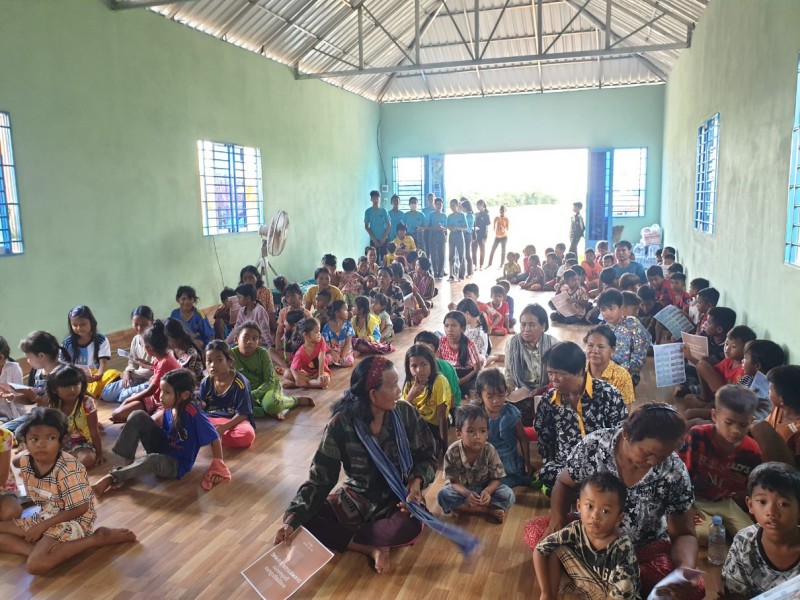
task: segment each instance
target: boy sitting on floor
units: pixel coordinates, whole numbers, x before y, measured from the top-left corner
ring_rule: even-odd
[[[753,391],[738,385],[724,385],[716,392],[715,407],[711,412],[712,423],[694,426],[688,432],[685,446],[679,453],[688,470],[694,488],[696,513],[695,522],[699,544],[706,547],[712,515],[721,515],[727,533],[734,535],[742,529],[751,525],[752,521],[745,511],[744,501],[747,485],[747,477],[754,468],[764,461],[757,442],[747,435],[759,402]]]
[[[800,496],[800,473],[795,469],[781,463],[769,462],[756,467],[750,474],[746,501],[750,512],[758,523],[741,530],[735,537],[726,558],[722,571],[726,600],[750,599],[800,575],[800,529],[798,523]]]

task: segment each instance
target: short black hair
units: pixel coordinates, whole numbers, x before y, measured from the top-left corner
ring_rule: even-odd
[[[616,272],[613,267],[607,267],[602,269],[599,278],[600,282],[606,285],[611,285],[617,278]],[[613,261],[613,256],[608,254],[604,256],[611,256]]]
[[[572,265],[571,269],[578,277],[582,277],[585,276],[585,270],[582,266],[578,265]]]
[[[235,290],[231,288],[226,286],[220,293],[220,302],[224,302],[231,297],[236,296]]]
[[[609,289],[600,294],[597,299],[597,305],[600,309],[615,306],[621,307],[623,304],[623,299],[622,294],[619,290]]]
[[[250,299],[256,302],[256,289],[250,284],[241,284],[235,289],[236,294]]]
[[[355,271],[357,266],[355,260],[349,256],[342,261],[342,267],[345,272],[350,272]]]
[[[621,290],[625,290],[632,291],[632,289],[639,285],[641,281],[638,275],[634,273],[624,273],[619,279],[619,286]]]
[[[315,270],[314,275],[314,280],[316,281],[320,275],[328,275],[330,278],[330,273],[327,268],[323,267],[320,267]]]
[[[186,285],[182,285],[178,287],[176,294],[176,300],[185,295],[190,299],[197,301],[198,299],[195,289],[191,286]]]
[[[521,312],[519,318],[521,324],[521,316],[529,315],[535,317],[546,332],[549,328],[549,321],[547,311],[539,303],[534,303],[526,306]]]
[[[542,360],[546,367],[565,371],[573,375],[585,373],[587,360],[584,352],[576,343],[566,341],[556,344],[545,353]]]
[[[750,416],[754,415],[758,405],[759,399],[752,390],[743,386],[734,384],[728,384],[719,388],[715,395],[715,409],[725,408],[734,412],[740,415]]]
[[[651,402],[644,404],[632,412],[622,424],[622,428],[630,442],[636,442],[648,439],[654,439],[664,442],[674,442],[684,438],[686,431],[686,424],[683,418],[674,407],[668,404]]]
[[[565,281],[569,279],[573,279],[578,277],[578,274],[572,269],[568,269],[563,272],[562,277]]]
[[[479,402],[480,400],[484,389],[498,390],[504,394],[508,394],[508,387],[504,376],[500,370],[496,368],[482,369],[478,375],[476,381],[476,391]]]
[[[599,335],[605,338],[611,348],[615,348],[617,342],[615,333],[608,325],[600,325],[592,328],[588,331],[583,339],[584,343],[588,343],[588,338],[592,335]]]
[[[370,190],[370,197],[372,198],[376,197],[380,197],[380,192],[376,190],[372,190],[371,192]]]
[[[721,307],[715,306],[708,311],[708,317],[713,319],[715,324],[723,329],[726,335],[735,326],[737,315],[736,311],[727,307]]]
[[[632,251],[632,246],[630,242],[626,240],[620,240],[614,244],[614,248],[625,248],[630,251],[631,249]]]
[[[681,281],[685,283],[686,279],[686,275],[682,272],[674,272],[670,274],[670,280],[675,281]]]
[[[469,293],[474,293],[475,295],[479,295],[479,288],[477,284],[473,283],[470,283],[465,285],[464,284],[463,291],[464,294]]]
[[[501,295],[505,297],[506,293],[506,291],[504,287],[499,285],[495,285],[490,288],[490,296]]]
[[[745,343],[745,344],[756,339],[757,335],[752,329],[745,325],[734,326],[728,333],[726,337]]]
[[[710,287],[710,283],[708,279],[704,278],[695,278],[690,281],[690,286],[699,291]]]
[[[637,291],[639,298],[644,302],[655,301],[656,297],[655,290],[651,286],[647,285],[641,285]]]
[[[428,331],[421,331],[415,336],[414,340],[414,344],[423,343],[431,345],[435,348],[438,348],[439,342],[439,338],[434,332]]]
[[[484,419],[488,423],[488,417],[482,404],[472,403],[466,403],[468,404],[463,404],[456,410],[455,419],[455,426],[457,431],[461,431],[464,426],[467,422],[473,422],[479,419]]]
[[[774,368],[767,373],[767,379],[772,385],[776,393],[784,403],[794,410],[800,410],[800,366],[796,365],[783,365]]]
[[[684,271],[683,265],[679,263],[672,263],[674,264],[668,266],[668,274],[672,275],[674,273],[683,273]]]
[[[663,269],[658,265],[651,265],[646,272],[647,277],[659,277],[663,278],[664,276]]]
[[[786,359],[783,349],[776,343],[770,340],[763,340],[757,339],[746,343],[744,350],[745,354],[750,354],[752,362],[759,365],[759,370],[765,374],[774,368],[783,365]]]
[[[766,490],[775,492],[788,498],[794,498],[800,501],[800,473],[798,470],[780,462],[767,462],[759,465],[751,471],[748,479],[747,490],[748,496],[752,497],[754,491],[756,487],[760,487]]]
[[[675,254],[671,252],[666,251],[662,253],[662,258],[665,259],[669,259],[673,260],[677,259]]]
[[[304,296],[301,287],[296,283],[289,283],[284,290],[284,296],[291,294],[295,295]]]
[[[570,259],[577,259],[577,254],[573,252],[566,252],[565,255],[565,260]]]
[[[632,291],[626,290],[622,292],[623,302],[623,306],[635,306],[637,307],[641,305],[642,301],[638,294]]]
[[[615,475],[608,471],[598,471],[590,475],[581,482],[580,489],[581,493],[587,486],[592,486],[596,488],[601,492],[610,492],[615,493],[618,497],[621,511],[624,510],[627,500],[627,489],[624,483]]]
[[[715,307],[719,301],[720,296],[720,292],[716,289],[712,287],[701,288],[697,295],[697,297],[702,299],[705,302]]]
[[[18,440],[24,441],[31,428],[37,426],[49,426],[59,431],[59,438],[63,440],[67,433],[68,427],[66,417],[63,412],[55,408],[35,407],[27,416],[23,422],[17,428],[15,434]]]

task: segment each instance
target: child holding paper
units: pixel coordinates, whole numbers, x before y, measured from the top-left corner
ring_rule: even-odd
[[[759,403],[755,413],[755,420],[761,420],[766,419],[773,408],[769,398],[769,382],[766,376],[772,369],[785,363],[785,353],[779,345],[769,340],[752,340],[745,345],[742,363],[743,374],[738,383],[753,390],[759,399]]]
[[[572,306],[574,314],[568,315],[564,315],[559,312],[555,304],[551,300],[550,305],[556,312],[551,313],[550,319],[554,322],[568,324],[576,324],[584,321],[587,310],[591,307],[586,290],[580,286],[579,278],[576,272],[571,269],[567,269],[563,275],[563,282],[559,289],[559,295],[563,294],[567,294],[567,299]]]
[[[603,318],[615,334],[617,341],[616,350],[612,360],[627,370],[631,375],[634,386],[638,384],[642,368],[647,357],[648,351],[652,344],[650,336],[636,317],[624,317],[622,310],[623,301],[621,292],[617,290],[606,290],[598,298],[597,304]]]

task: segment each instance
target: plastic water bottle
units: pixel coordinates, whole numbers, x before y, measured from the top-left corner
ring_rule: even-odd
[[[722,565],[726,557],[726,533],[721,516],[715,515],[712,519],[712,523],[709,529],[708,540],[708,561],[714,565]]]

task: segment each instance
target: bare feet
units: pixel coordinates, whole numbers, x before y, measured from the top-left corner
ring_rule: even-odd
[[[498,508],[493,508],[489,510],[489,514],[497,520],[500,524],[504,523],[507,514],[505,510]]]
[[[286,414],[288,413],[288,409],[283,409],[285,410],[281,411],[274,416],[276,420],[282,421],[285,420]]]
[[[105,527],[98,527],[91,536],[96,539],[98,546],[105,546],[136,541],[136,536],[131,530],[118,528],[114,529]]]
[[[107,474],[98,480],[92,487],[94,493],[97,497],[101,497],[109,489],[115,490],[123,487],[122,482],[115,482],[111,474]]]
[[[380,547],[378,548],[374,548],[372,552],[372,557],[375,562],[375,571],[379,574],[386,574],[390,569],[390,548],[386,547]]]
[[[314,398],[301,396],[296,398],[297,400],[298,406],[303,407],[315,407],[316,405]]]

